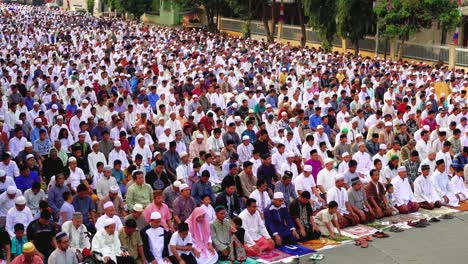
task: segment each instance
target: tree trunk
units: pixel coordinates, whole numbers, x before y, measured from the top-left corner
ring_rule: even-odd
[[[301,45],[303,48],[306,44],[307,35],[306,34],[306,29],[304,21],[303,11],[302,4],[302,0],[296,0],[297,9],[298,13],[298,17],[301,28]]]
[[[355,57],[356,56],[358,56],[359,52],[359,39],[355,39],[357,40],[353,40],[354,48]]]
[[[403,56],[404,47],[405,39],[406,38],[402,38],[401,41],[400,47],[398,51],[398,60],[401,60]]]
[[[264,25],[265,32],[267,39],[268,42],[270,42],[269,38],[270,34],[270,29],[268,23],[268,22],[266,14],[267,2],[268,1],[264,0],[262,2],[262,21]]]
[[[272,20],[271,27],[272,27],[270,31],[270,36],[268,36],[268,42],[273,43],[275,39],[275,29],[276,24],[275,15],[274,11],[275,11],[276,0],[272,0],[271,13],[271,22]]]

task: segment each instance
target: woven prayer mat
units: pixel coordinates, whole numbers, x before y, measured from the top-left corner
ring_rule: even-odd
[[[389,222],[389,224],[402,223],[408,223],[406,222],[411,221],[418,220],[424,218],[424,216],[420,214],[419,215],[415,215],[414,213],[410,214],[399,214],[388,217],[385,217],[380,220],[380,221],[385,222]]]
[[[291,256],[292,255],[288,254],[287,253],[275,248],[275,249],[272,250],[264,253],[257,257],[256,261],[262,263],[268,263],[275,262],[280,260]]]
[[[421,209],[420,210],[420,214],[427,218],[431,218],[435,217],[437,218],[444,214],[451,214],[459,212],[459,207],[452,208],[450,207],[443,206],[439,208],[434,208],[433,210]]]
[[[342,233],[348,236],[353,237],[359,237],[373,234],[379,230],[369,226],[359,224],[359,225],[349,227],[342,229]]]
[[[312,250],[320,250],[325,248],[329,248],[337,246],[341,244],[340,242],[332,240],[326,237],[322,237],[318,240],[313,240],[307,241],[300,243],[303,246]]]
[[[284,252],[293,256],[300,256],[316,252],[316,251],[305,247],[300,245],[294,244],[296,245],[291,245],[283,246],[276,248]]]

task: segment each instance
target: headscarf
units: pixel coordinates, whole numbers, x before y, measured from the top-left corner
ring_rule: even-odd
[[[207,247],[210,236],[210,227],[208,222],[205,217],[206,212],[202,207],[197,207],[191,214],[186,221],[189,227],[189,230],[192,235],[194,241],[201,253],[202,252],[207,251],[208,247]],[[197,217],[202,217],[202,222],[197,222]]]

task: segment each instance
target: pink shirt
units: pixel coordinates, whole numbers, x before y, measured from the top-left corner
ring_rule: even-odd
[[[147,222],[149,223],[151,219],[151,214],[154,212],[159,212],[161,215],[161,226],[167,231],[169,231],[168,222],[169,220],[170,222],[172,217],[170,211],[168,207],[165,203],[162,203],[161,207],[157,207],[157,205],[153,202],[146,207],[143,213],[143,215]]]

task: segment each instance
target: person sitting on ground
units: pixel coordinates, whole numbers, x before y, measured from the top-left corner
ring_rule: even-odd
[[[313,215],[313,210],[310,201],[311,195],[309,191],[302,191],[298,198],[291,202],[289,206],[289,211],[291,216],[300,235],[300,241],[305,241],[317,239],[320,237],[320,232],[314,220]]]
[[[416,178],[414,182],[414,196],[420,207],[426,209],[431,210],[435,208],[440,208],[441,206],[440,198],[436,192],[433,185],[430,180],[429,173],[430,175],[430,166],[427,164],[421,164],[421,175]]]
[[[230,247],[230,260],[233,264],[235,260],[242,264],[246,261],[247,255],[247,250],[253,251],[256,250],[251,248],[256,246],[255,243],[249,235],[242,226],[242,219],[236,216],[231,219],[231,227],[232,237]]]
[[[329,189],[327,193],[327,202],[336,201],[338,204],[337,216],[340,228],[343,228],[356,225],[359,221],[359,217],[354,212],[348,200],[348,194],[344,186],[344,175],[338,174],[335,178],[335,186]]]
[[[27,238],[25,235],[25,228],[23,224],[19,223],[16,223],[14,227],[14,232],[15,236],[11,239],[11,257],[12,259],[22,254],[23,246],[24,244],[28,242]]]
[[[286,206],[284,204],[284,198],[283,193],[279,192],[274,192],[273,199],[271,205],[264,210],[264,214],[265,224],[269,232],[270,236],[274,238],[276,245],[280,246],[284,244],[294,244],[300,237],[294,226],[294,224]]]
[[[125,217],[124,221],[131,219],[135,220],[137,224],[137,228],[140,230],[142,230],[147,225],[147,221],[146,221],[144,216],[143,215],[143,206],[140,204],[135,204],[132,209],[131,213]]]
[[[249,198],[246,204],[246,208],[238,215],[242,220],[243,224],[242,226],[255,243],[255,246],[250,247],[246,249],[247,256],[255,257],[266,251],[271,251],[274,247],[274,242],[268,232],[265,226],[264,220],[262,219],[263,211],[261,215],[257,207],[257,203],[255,199]]]
[[[26,264],[24,263],[33,264],[41,264],[45,263],[39,252],[36,249],[36,248],[32,242],[28,242],[23,245],[23,253],[17,257],[11,262],[9,263],[14,264]]]
[[[191,191],[189,186],[186,184],[181,184],[180,189],[181,195],[174,200],[173,207],[173,212],[174,222],[177,226],[180,223],[185,222],[196,207],[196,202],[190,194]]]
[[[384,186],[379,180],[380,178],[379,171],[372,169],[370,172],[370,181],[365,187],[366,196],[369,204],[372,208],[375,214],[375,218],[379,219],[385,216],[392,216],[392,211],[389,205],[385,195],[386,191]]]
[[[226,186],[224,191],[217,196],[215,204],[215,207],[222,205],[226,208],[227,217],[232,218],[233,216],[237,216],[240,212],[240,201],[239,196],[235,193],[236,189],[236,185],[234,181],[230,180],[231,181],[226,182]]]
[[[146,222],[150,222],[150,218],[152,213],[158,211],[161,215],[161,225],[165,230],[166,231],[174,232],[174,228],[172,224],[172,215],[169,209],[168,205],[166,205],[163,201],[163,191],[159,190],[155,190],[154,192],[153,190],[153,203],[152,203],[146,207],[143,213],[143,214],[145,218]]]
[[[104,224],[105,220],[109,219],[113,219],[115,222],[116,231],[123,227],[121,220],[119,216],[115,215],[115,209],[113,203],[109,201],[104,204],[104,214],[98,218],[95,224],[96,231],[105,228]]]
[[[432,173],[431,177],[431,181],[437,194],[438,194],[443,205],[446,205],[454,207],[459,207],[459,201],[455,194],[450,185],[449,177],[446,172],[446,166],[449,166],[449,164],[445,164],[444,159],[440,159],[436,161],[436,170]]]
[[[351,179],[351,187],[348,191],[348,196],[349,202],[352,208],[354,213],[359,216],[359,222],[362,224],[366,224],[369,222],[373,222],[375,218],[375,213],[374,211],[368,202],[365,192],[363,188],[363,184],[358,176],[355,178]]]
[[[321,234],[325,236],[328,236],[333,239],[337,233],[341,237],[341,229],[337,218],[338,204],[335,200],[328,203],[328,208],[322,210],[314,216],[314,220],[318,227]]]
[[[195,250],[193,244],[192,236],[189,231],[189,227],[187,223],[179,223],[177,231],[171,237],[169,244],[169,258],[173,264],[180,264],[187,263],[185,264],[197,263],[196,259],[194,255]]]
[[[189,229],[192,235],[193,241],[193,252],[196,258],[197,263],[212,264],[217,263],[218,259],[218,255],[213,247],[211,235],[210,226],[206,218],[206,213],[204,209],[197,207],[190,215],[186,222],[189,226]]]
[[[128,257],[128,253],[121,251],[121,245],[116,227],[115,220],[111,218],[109,218],[103,221],[103,228],[98,230],[93,238],[92,243],[92,250],[98,252],[102,254],[104,263],[119,263]]]
[[[119,230],[119,237],[122,247],[126,248],[128,252],[129,256],[133,258],[137,264],[142,264],[144,259],[143,244],[140,233],[140,231],[137,227],[137,222],[133,219],[126,219],[124,227]]]
[[[459,200],[460,202],[464,201],[468,199],[468,190],[465,186],[463,176],[464,178],[464,171],[463,167],[458,166],[454,168],[455,172],[455,174],[452,178],[450,182],[452,189]]]
[[[170,235],[161,225],[161,214],[158,212],[153,212],[150,218],[149,225],[140,231],[142,240],[143,241],[144,255],[147,263],[156,263],[161,264],[166,263],[170,263],[168,247],[170,239]]]
[[[61,232],[56,234],[55,238],[57,246],[57,248],[53,251],[48,260],[48,264],[78,264],[78,261],[74,251],[70,248],[70,239],[68,235],[64,232]]]
[[[406,167],[400,166],[398,169],[398,175],[391,180],[394,190],[393,197],[395,204],[395,206],[398,210],[400,214],[407,214],[411,212],[417,212],[419,209],[419,204],[417,203],[407,177],[406,171]]]
[[[66,233],[70,239],[70,248],[74,251],[78,250],[82,251],[85,248],[90,248],[90,240],[88,231],[86,227],[83,223],[83,215],[79,212],[75,212],[72,216],[72,220],[66,222],[62,224],[61,230]]]

